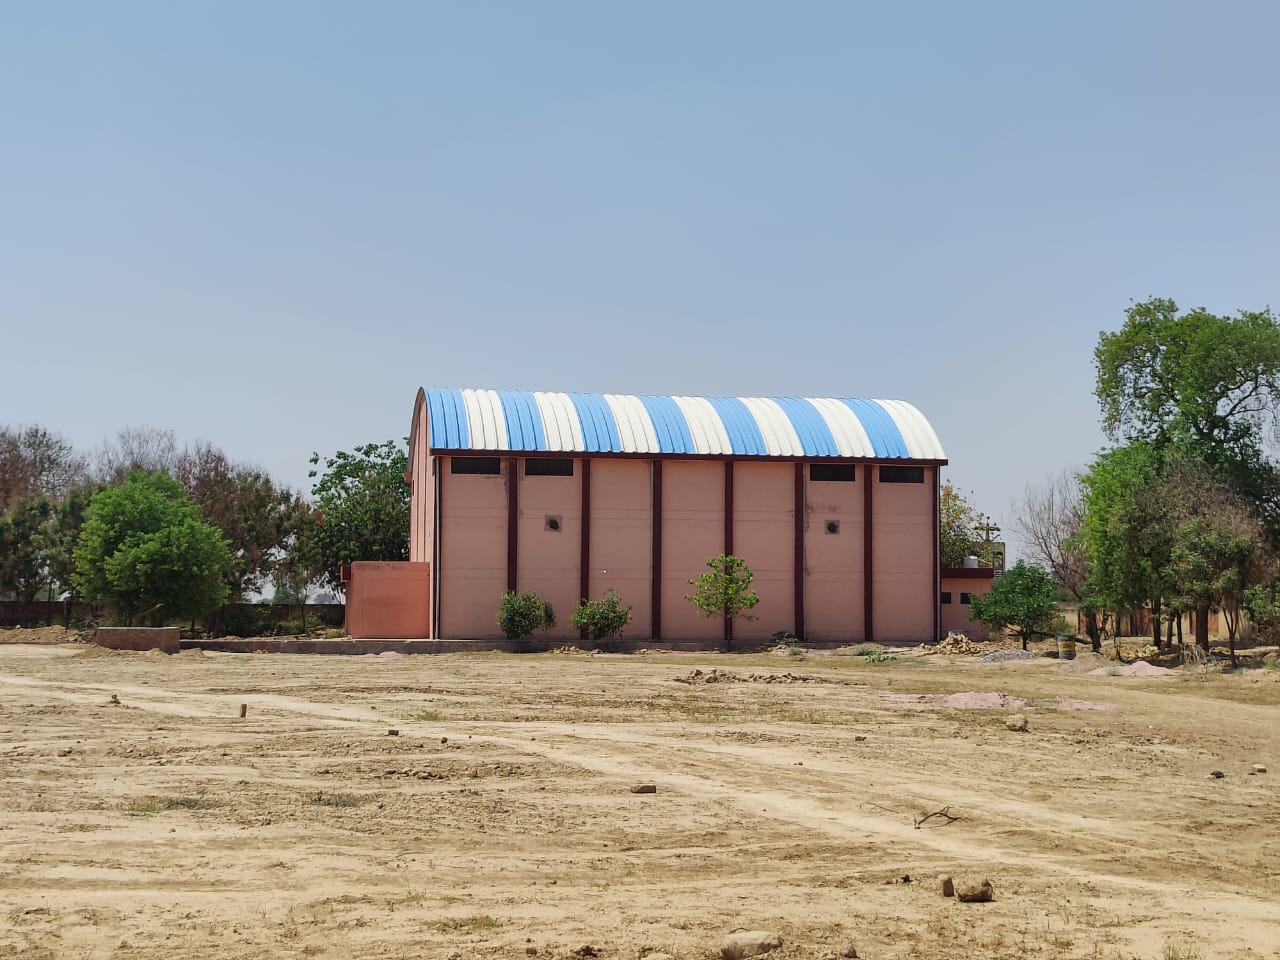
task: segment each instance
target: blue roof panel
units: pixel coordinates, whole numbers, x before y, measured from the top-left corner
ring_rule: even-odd
[[[768,451],[761,431],[755,419],[740,398],[708,397],[708,401],[720,416],[730,440],[731,448],[735,455],[766,455]]]
[[[775,402],[783,409],[799,437],[805,454],[809,456],[839,456],[838,448],[829,426],[815,407],[806,400],[797,398],[775,398]]]
[[[695,453],[695,448],[691,432],[683,412],[671,397],[646,395],[639,398],[649,414],[656,431],[661,452],[666,453]]]
[[[620,435],[612,409],[602,395],[574,393],[569,395],[581,422],[584,441],[585,452],[623,452]]]
[[[884,408],[870,400],[860,399],[842,399],[843,403],[852,410],[859,419],[872,443],[875,455],[879,457],[898,459],[912,456],[896,423]]]
[[[546,449],[546,441],[541,414],[534,397],[531,393],[515,391],[498,391],[506,423],[509,450],[537,451]]]
[[[449,388],[424,389],[430,447],[439,450],[472,450],[551,451],[610,454],[693,456],[701,455],[724,455],[724,436],[732,456],[775,456],[793,458],[843,457],[855,459],[943,461],[947,458],[935,434],[918,410],[905,402],[842,398],[817,400],[789,397],[761,399],[722,397],[690,398],[586,394],[535,394],[523,391],[466,391]],[[690,417],[701,439],[695,443]]]

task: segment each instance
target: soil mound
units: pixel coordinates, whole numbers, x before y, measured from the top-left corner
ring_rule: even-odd
[[[69,629],[59,625],[27,628],[21,627],[0,630],[0,643],[43,644],[70,643],[87,642],[92,632]]]

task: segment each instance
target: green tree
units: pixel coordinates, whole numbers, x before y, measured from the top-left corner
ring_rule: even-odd
[[[722,618],[727,624],[736,619],[750,620],[754,617],[748,612],[759,603],[758,594],[751,587],[753,580],[753,571],[743,558],[731,554],[712,557],[706,563],[708,570],[695,579],[687,580],[688,584],[695,587],[694,592],[684,598],[694,604],[700,616],[707,618]]]
[[[1160,644],[1159,626],[1163,600],[1173,595],[1170,561],[1174,533],[1163,478],[1165,459],[1152,444],[1140,441],[1102,453],[1082,477],[1085,511],[1081,536],[1090,569],[1085,592],[1098,606],[1118,612],[1141,608],[1150,604],[1153,614],[1153,639]]]
[[[323,470],[319,469],[321,458],[313,453],[309,477],[318,478],[313,488],[314,502],[322,517],[317,536],[324,569],[322,580],[334,589],[341,590],[340,567],[353,561],[390,561],[407,560],[409,555],[409,512],[410,488],[405,479],[408,463],[405,447],[393,441],[359,446],[351,453],[340,451],[323,460]]]
[[[1218,476],[1259,507],[1273,543],[1280,542],[1280,488],[1274,468],[1263,455],[1264,440],[1275,425],[1280,393],[1280,327],[1270,310],[1240,311],[1236,317],[1219,316],[1199,308],[1180,313],[1172,299],[1153,298],[1126,309],[1126,322],[1118,332],[1101,334],[1094,354],[1097,371],[1096,393],[1101,405],[1104,429],[1110,438],[1122,443],[1144,441],[1161,453],[1170,446],[1206,463]]]
[[[977,556],[984,566],[993,566],[992,544],[984,535],[984,529],[990,525],[990,519],[975,508],[968,498],[949,482],[945,482],[940,489],[939,516],[940,559],[942,567],[961,567],[968,556]]]
[[[102,488],[95,484],[86,483],[71,490],[57,506],[50,523],[48,540],[46,546],[50,579],[59,592],[65,595],[64,621],[69,623],[71,606],[79,597],[74,578],[75,566],[75,550],[93,497]]]
[[[1203,463],[1187,458],[1176,458],[1162,483],[1174,528],[1170,564],[1174,594],[1183,609],[1196,609],[1196,641],[1205,651],[1209,649],[1207,613],[1211,607],[1219,608],[1226,622],[1232,662],[1236,663],[1235,642],[1247,590],[1273,577],[1274,560],[1264,545],[1262,524],[1251,506],[1217,477]]]
[[[994,630],[1006,630],[1012,628],[1021,641],[1022,649],[1026,651],[1028,640],[1034,636],[1049,636],[1053,625],[1058,616],[1056,599],[1058,587],[1052,575],[1042,567],[1020,560],[996,579],[989,593],[971,598],[970,616]]]
[[[307,630],[307,606],[314,585],[322,579],[325,568],[319,537],[320,519],[317,510],[309,504],[299,499],[292,507],[288,516],[283,544],[280,555],[272,568],[272,580],[274,587],[273,602],[297,602],[302,608],[302,630]]]
[[[50,522],[55,510],[48,497],[42,494],[33,494],[11,503],[8,515],[0,518],[0,592],[12,592],[18,601],[31,602],[49,583],[48,549],[50,538]]]
[[[71,579],[81,594],[92,603],[106,605],[129,624],[140,615],[149,615],[154,620],[199,618],[226,601],[228,590],[224,578],[233,561],[225,540],[215,527],[200,519],[199,511],[176,480],[163,473],[150,474],[138,471],[129,474],[123,485],[99,491],[93,498],[74,555],[75,569]]]

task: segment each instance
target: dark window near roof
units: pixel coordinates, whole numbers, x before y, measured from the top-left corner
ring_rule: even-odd
[[[952,592],[948,591],[943,591],[941,594],[941,604],[946,605],[952,604]]]
[[[499,475],[501,471],[501,462],[499,457],[451,457],[450,472],[456,475]]]
[[[924,483],[924,467],[890,466],[880,466],[879,471],[879,479],[881,483],[901,483],[920,484]]]
[[[842,463],[810,463],[809,480],[816,482],[855,482],[855,465]]]
[[[531,458],[524,461],[526,476],[573,476],[574,470],[574,459],[562,458]]]
[[[971,602],[971,594],[964,592],[960,593],[960,603],[963,605],[969,605]]]

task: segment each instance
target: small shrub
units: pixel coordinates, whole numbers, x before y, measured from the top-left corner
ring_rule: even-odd
[[[893,655],[888,654],[881,650],[878,650],[865,657],[865,662],[873,664],[878,663],[883,663],[896,661],[897,657]]]
[[[306,632],[303,628],[303,621],[300,619],[288,619],[275,622],[269,631],[272,636],[288,636],[301,635]]]
[[[551,604],[536,593],[531,591],[518,592],[514,591],[507,591],[500,600],[497,619],[498,624],[508,639],[517,640],[524,639],[538,629],[548,629],[555,625],[555,616]]]
[[[605,592],[601,599],[592,601],[582,599],[572,612],[571,619],[574,627],[580,630],[585,630],[594,642],[620,636],[624,627],[631,619],[631,607],[622,607],[620,597],[611,586]]]
[[[718,618],[751,620],[755,618],[748,612],[759,603],[758,595],[751,587],[753,572],[747,563],[740,557],[731,554],[715,556],[706,562],[708,571],[686,582],[697,589],[684,598],[694,604],[700,616],[707,618]]]
[[[871,643],[861,643],[855,645],[838,648],[835,653],[842,656],[858,656],[867,657],[875,655],[882,652],[882,648],[877,644]]]

